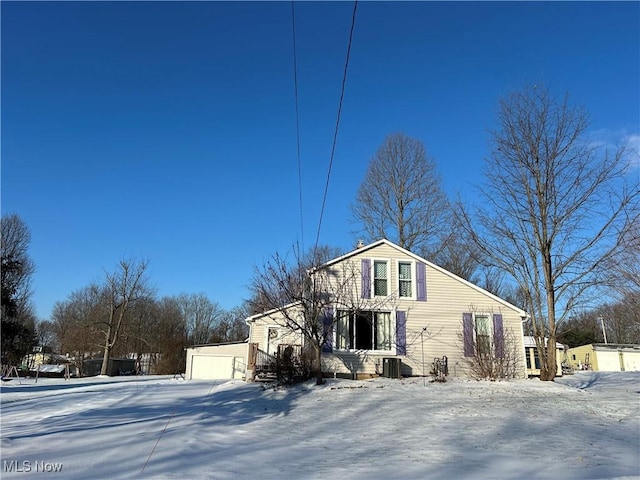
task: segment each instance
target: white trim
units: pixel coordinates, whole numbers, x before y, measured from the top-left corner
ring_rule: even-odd
[[[333,353],[363,353],[377,355],[397,355],[397,333],[395,319],[396,316],[395,309],[386,310],[378,309],[363,309],[358,311],[361,313],[365,312],[380,313],[385,313],[389,315],[390,335],[390,349],[388,350],[371,349],[341,348],[338,347],[338,329],[339,319],[338,312],[341,311],[348,312],[350,316],[356,312],[352,309],[342,309],[336,308],[334,312],[334,326],[332,332],[333,344]],[[372,333],[371,342],[373,345],[374,337],[373,339],[374,328],[372,324]],[[357,335],[357,330],[354,333],[354,342],[356,341]]]
[[[371,272],[370,276],[371,284],[371,299],[380,298],[386,298],[390,296],[392,291],[391,286],[392,286],[391,277],[392,279],[391,270],[391,263],[390,259],[386,258],[371,258]],[[387,286],[385,295],[376,295],[375,288],[375,263],[386,263],[386,282]]]
[[[417,300],[417,273],[416,269],[417,261],[414,259],[405,260],[407,259],[396,259],[396,270],[397,274],[396,276],[397,298],[405,300]],[[410,265],[411,283],[411,292],[410,296],[401,296],[400,291],[400,265],[401,263]]]

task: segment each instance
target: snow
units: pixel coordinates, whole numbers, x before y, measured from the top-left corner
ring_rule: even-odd
[[[27,380],[3,382],[0,393],[2,478],[127,479],[236,479],[240,478],[353,479],[559,479],[636,478],[640,476],[640,372],[581,372],[548,383],[536,379],[495,382],[450,379],[445,383],[433,383],[421,378],[356,381],[333,379],[318,388],[312,383],[276,390],[238,381],[188,381],[163,376]]]

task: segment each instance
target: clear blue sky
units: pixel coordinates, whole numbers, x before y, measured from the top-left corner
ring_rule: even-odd
[[[287,252],[297,240],[309,247],[315,240],[333,138],[353,3],[296,3],[296,18],[303,212],[301,229],[294,101],[291,2],[245,2],[1,2],[2,84],[2,213],[17,213],[32,231],[31,255],[38,268],[32,282],[38,318],[48,319],[54,302],[112,271],[119,259],[134,256],[150,260],[149,274],[159,296],[203,292],[226,309],[235,307],[248,297],[253,270],[276,252]],[[387,134],[400,131],[422,140],[438,164],[447,193],[454,195],[478,185],[499,97],[526,84],[544,80],[556,95],[569,91],[574,102],[585,106],[593,116],[590,133],[596,141],[613,142],[640,139],[640,4],[636,2],[505,3],[361,2],[358,7],[339,134],[319,243],[350,250],[355,244],[349,209],[369,161]]]

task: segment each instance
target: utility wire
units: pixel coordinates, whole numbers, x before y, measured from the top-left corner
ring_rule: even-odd
[[[300,219],[301,243],[304,250],[304,235],[303,212],[302,180],[301,169],[300,142],[299,113],[298,89],[297,70],[296,36],[295,23],[295,10],[294,6],[295,0],[291,0],[292,26],[293,48],[293,67],[294,85],[295,107],[296,134],[297,148],[298,179],[299,187],[299,197]]]
[[[337,140],[343,101],[347,74],[351,48],[358,2],[359,1],[355,0],[353,9],[352,20],[346,57],[343,75],[340,98],[339,102],[336,122],[329,165],[323,198],[318,227],[314,249],[314,257],[318,246],[321,228],[328,190]]]

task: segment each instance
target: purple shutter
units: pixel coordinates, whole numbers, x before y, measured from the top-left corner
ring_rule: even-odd
[[[371,280],[370,276],[371,272],[371,266],[370,259],[362,259],[361,264],[361,276],[362,280],[361,291],[361,297],[365,299],[371,298]]]
[[[332,352],[333,348],[333,333],[332,329],[333,325],[333,312],[332,308],[325,308],[323,316],[323,335],[324,341],[322,345],[322,352],[327,353]]]
[[[505,342],[503,328],[503,319],[502,314],[493,314],[493,325],[494,339],[495,353],[497,358],[504,358],[505,350]]]
[[[396,355],[406,355],[406,313],[403,311],[396,311]]]
[[[426,282],[426,265],[421,262],[416,262],[416,283],[417,301],[427,301]]]
[[[464,357],[473,357],[474,355],[473,323],[473,318],[471,313],[465,312],[463,315],[463,339]]]

